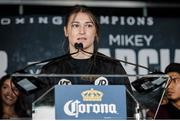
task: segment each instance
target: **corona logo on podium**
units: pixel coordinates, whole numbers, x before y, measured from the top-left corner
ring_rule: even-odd
[[[102,101],[103,93],[97,90],[95,90],[92,88],[89,90],[83,91],[81,94],[81,95],[83,99],[83,101]]]
[[[79,114],[88,114],[92,113],[97,114],[117,114],[117,110],[115,109],[117,109],[116,104],[104,104],[100,101],[102,101],[103,93],[101,91],[95,90],[92,88],[81,92],[81,95],[83,99],[82,100],[84,101],[76,100],[78,99],[74,100],[70,100],[65,103],[64,107],[64,111],[66,115],[71,116],[75,116],[75,118],[78,118],[79,116]],[[83,103],[83,101],[86,102],[90,102],[88,103]],[[90,103],[92,102],[99,102],[97,103]]]
[[[70,86],[56,86],[55,90],[55,94],[56,114],[56,118],[59,119],[108,119],[106,118],[115,119],[124,119],[125,116],[126,118],[126,101],[124,100],[126,95],[124,85],[121,89],[119,86],[106,86],[82,85],[75,85],[70,88],[68,87]],[[112,93],[114,92],[122,92],[120,93]],[[64,97],[64,92],[66,92],[66,94]]]

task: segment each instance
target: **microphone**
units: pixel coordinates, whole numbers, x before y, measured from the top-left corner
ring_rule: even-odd
[[[67,79],[63,78],[59,80],[58,85],[72,85],[71,81]]]
[[[83,50],[83,44],[81,43],[76,43],[75,42],[74,47],[79,50]]]
[[[108,80],[106,80],[108,79],[102,76],[100,77],[99,77],[94,81],[94,85],[99,85],[100,86],[104,85],[104,86],[109,84]]]

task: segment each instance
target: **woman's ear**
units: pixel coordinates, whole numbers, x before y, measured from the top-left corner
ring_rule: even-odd
[[[67,30],[65,25],[64,28],[64,33],[65,37],[69,37],[68,36]]]

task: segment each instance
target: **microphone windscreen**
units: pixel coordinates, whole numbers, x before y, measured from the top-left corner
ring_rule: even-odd
[[[76,49],[83,49],[83,44],[81,43],[75,43],[74,46]]]
[[[100,76],[102,77],[98,77],[94,82],[94,85],[108,85],[109,84],[107,78]]]

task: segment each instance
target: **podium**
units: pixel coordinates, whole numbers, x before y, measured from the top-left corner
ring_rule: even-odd
[[[32,119],[36,119],[41,120],[43,119],[48,120],[52,119],[65,120],[110,120],[143,119],[155,119],[156,115],[165,91],[169,78],[167,75],[128,75],[79,75],[57,74],[14,74],[16,86],[17,85],[24,91],[30,95],[36,95],[34,100],[32,103]],[[47,83],[47,85],[44,89],[40,84]],[[127,79],[130,79],[130,84],[127,83]],[[150,111],[151,115],[148,114]],[[52,86],[48,86],[50,84]]]

